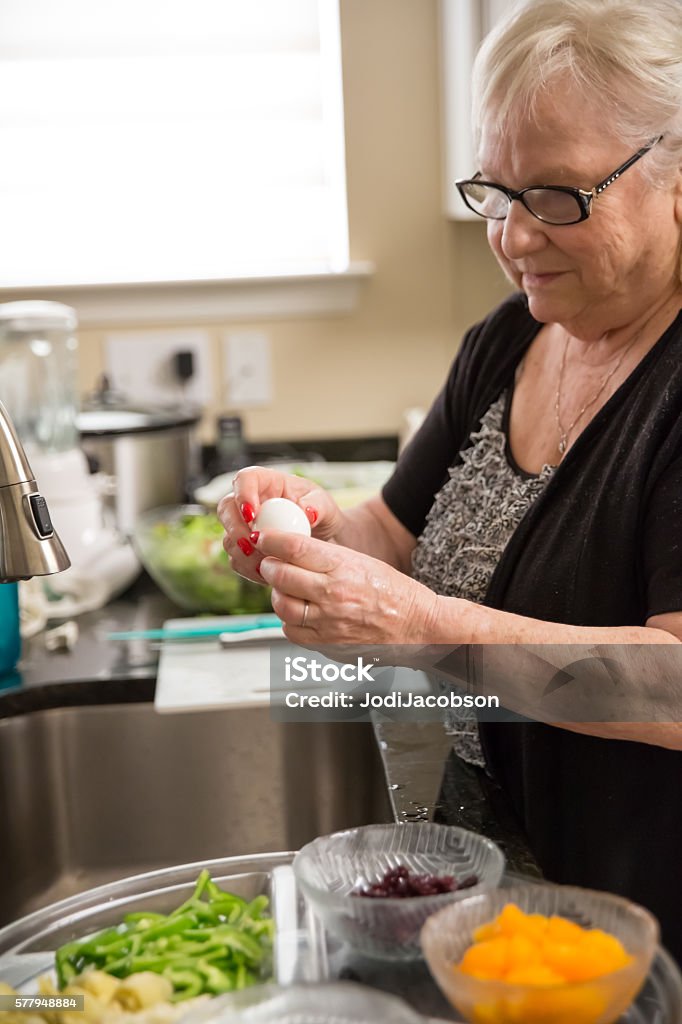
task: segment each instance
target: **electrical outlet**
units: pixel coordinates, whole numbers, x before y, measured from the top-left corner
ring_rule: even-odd
[[[209,404],[213,397],[213,377],[211,363],[210,339],[204,330],[120,331],[108,334],[105,340],[105,363],[112,387],[130,399],[150,403],[192,402],[203,406]],[[191,352],[193,356],[193,376],[185,381],[179,380],[175,372],[174,357],[178,352]]]
[[[254,331],[244,331],[225,334],[223,345],[227,400],[232,407],[239,409],[250,406],[262,406],[273,402],[270,341],[268,334]]]

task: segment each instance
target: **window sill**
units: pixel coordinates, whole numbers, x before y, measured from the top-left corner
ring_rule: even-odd
[[[73,286],[18,289],[0,289],[0,302],[34,299],[57,301],[74,307],[78,313],[79,325],[85,327],[105,327],[126,323],[194,323],[210,321],[313,317],[351,313],[357,307],[361,286],[374,274],[374,265],[367,261],[355,261],[345,271],[337,273],[325,272],[295,274],[272,277],[201,281]]]

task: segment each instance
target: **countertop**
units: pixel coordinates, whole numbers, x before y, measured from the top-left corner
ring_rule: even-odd
[[[107,634],[114,631],[156,629],[167,619],[187,614],[162,594],[144,572],[125,593],[102,609],[77,616],[78,637],[72,650],[48,651],[43,633],[23,643],[22,656],[15,672],[0,678],[0,718],[51,707],[153,700],[159,653],[157,646],[145,640],[121,643],[107,640]]]

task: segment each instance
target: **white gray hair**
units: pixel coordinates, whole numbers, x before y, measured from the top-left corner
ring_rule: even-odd
[[[588,103],[597,102],[611,131],[634,150],[661,133],[665,137],[643,161],[641,169],[653,185],[669,183],[682,164],[682,0],[527,0],[516,5],[485,39],[476,57],[473,76],[473,122],[476,145],[478,149],[483,120],[503,131],[510,115],[520,111],[533,118],[536,103],[546,86],[559,76],[570,76]]]

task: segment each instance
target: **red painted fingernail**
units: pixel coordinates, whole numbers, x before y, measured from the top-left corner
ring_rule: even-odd
[[[259,531],[255,531],[250,534],[250,540],[253,545],[256,545],[257,542],[259,537]]]
[[[237,542],[238,545],[243,554],[247,556],[251,555],[253,553],[254,549],[250,542],[245,538],[240,538]]]
[[[255,517],[255,513],[253,508],[249,502],[243,502],[240,508],[241,514],[244,520],[247,524],[251,523]]]
[[[318,514],[317,510],[309,506],[305,508],[305,512],[309,521],[311,525],[315,525],[318,518]]]

